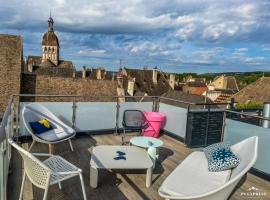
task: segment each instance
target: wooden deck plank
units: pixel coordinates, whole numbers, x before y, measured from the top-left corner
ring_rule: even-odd
[[[153,175],[153,185],[149,188],[145,187],[145,171],[128,171],[127,175],[124,171],[111,172],[109,171],[102,171],[99,178],[100,182],[98,189],[92,189],[89,185],[89,168],[90,154],[88,150],[91,146],[106,144],[121,144],[121,137],[112,134],[110,135],[82,136],[73,140],[74,152],[71,152],[67,141],[55,146],[54,153],[60,155],[83,170],[83,175],[88,199],[115,200],[129,199],[134,200],[160,200],[157,190],[165,179],[177,165],[181,163],[183,159],[189,155],[192,151],[191,149],[187,148],[179,141],[165,135],[160,138],[164,141],[164,145],[160,150],[160,157]],[[57,185],[50,187],[48,200],[82,200],[82,194],[79,178],[74,178],[62,183],[62,190],[59,189]],[[263,199],[270,200],[270,183],[262,179],[251,174],[247,174],[247,178],[244,182],[233,194],[231,198],[233,200],[238,200],[243,199],[243,192],[247,193],[249,188],[254,186],[267,195],[258,199]],[[21,162],[16,153],[12,162],[12,169],[13,173],[10,175],[8,189],[9,199],[13,200],[18,199],[21,177]],[[48,146],[39,143],[33,148],[33,152],[48,152]],[[37,200],[42,199],[43,191],[33,186],[33,191],[34,199]],[[127,140],[134,135],[127,135]]]

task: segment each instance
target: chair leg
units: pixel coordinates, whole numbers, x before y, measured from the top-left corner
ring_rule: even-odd
[[[82,189],[84,200],[87,200],[85,188],[83,179],[81,171],[79,174],[81,183]]]
[[[60,181],[58,184],[60,191],[62,189],[62,185]]]
[[[44,192],[43,199],[44,200],[48,199],[47,198],[49,187],[48,185]]]
[[[49,144],[49,154],[53,154],[54,150],[54,145],[53,144]]]
[[[71,150],[72,151],[74,151],[71,139],[68,140]]]
[[[122,139],[122,145],[125,145],[125,128],[123,128]]]
[[[37,141],[33,140],[28,150],[30,152],[32,148],[36,142]]]
[[[23,176],[22,181],[20,192],[19,200],[22,200],[23,192],[24,185],[26,174],[27,173],[23,172]]]

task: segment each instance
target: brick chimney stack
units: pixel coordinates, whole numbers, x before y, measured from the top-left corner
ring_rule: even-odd
[[[153,70],[152,77],[154,83],[157,84],[157,81],[158,71],[156,66]]]
[[[86,70],[87,70],[85,65],[84,67],[83,65],[82,74],[82,78],[86,78]]]
[[[127,93],[131,96],[135,95],[134,94],[135,79],[136,78],[131,78],[128,82],[128,86]]]
[[[175,74],[170,74],[170,78],[169,83],[172,89],[174,90],[175,84]]]

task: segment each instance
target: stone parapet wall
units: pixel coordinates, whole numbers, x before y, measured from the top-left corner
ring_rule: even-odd
[[[1,118],[6,109],[9,97],[13,94],[20,93],[20,89],[21,75],[23,64],[23,50],[22,37],[18,36],[0,34],[0,116]]]
[[[28,94],[65,95],[91,96],[93,98],[76,98],[76,101],[114,101],[117,99],[109,98],[99,98],[99,96],[117,96],[117,85],[116,81],[102,80],[94,80],[79,78],[58,77],[54,77],[42,75],[23,74],[22,79],[22,89],[21,93]],[[36,98],[22,98],[23,101],[57,101],[72,101],[74,98],[60,97],[56,98],[56,97],[52,98],[44,97],[38,97]]]

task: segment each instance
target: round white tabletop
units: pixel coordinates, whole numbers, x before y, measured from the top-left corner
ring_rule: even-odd
[[[138,146],[143,148],[147,148],[151,147],[158,148],[163,145],[163,141],[159,139],[151,137],[139,136],[131,138],[130,143],[133,145]]]

